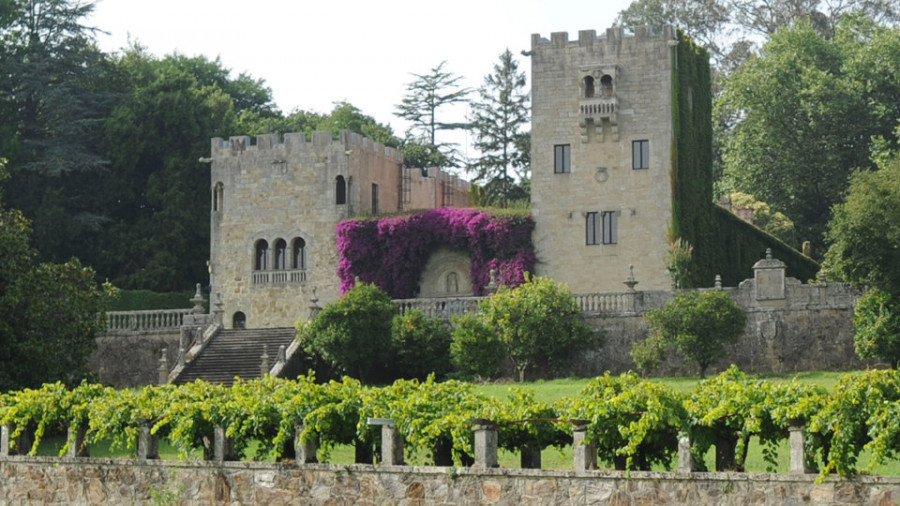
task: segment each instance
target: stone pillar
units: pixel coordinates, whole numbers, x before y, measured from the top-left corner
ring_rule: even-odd
[[[2,425],[0,428],[0,457],[6,457],[10,455],[10,435],[12,431],[12,427],[9,425]]]
[[[680,432],[678,438],[678,463],[677,472],[684,472],[689,473],[694,470],[693,458],[691,452],[691,442],[686,433]]]
[[[596,445],[593,441],[587,442],[587,435],[588,423],[576,423],[573,428],[573,442],[574,464],[576,473],[597,469],[597,454]]]
[[[403,442],[402,437],[399,433],[393,420],[388,418],[367,418],[367,424],[381,426],[381,463],[384,465],[404,465],[403,452]]]
[[[216,301],[214,304],[214,308],[213,312],[214,316],[214,322],[220,326],[224,325],[223,324],[223,318],[224,310],[223,308],[224,304],[221,297],[221,293],[216,293]]]
[[[474,433],[474,444],[475,462],[473,467],[480,468],[495,468],[499,466],[498,461],[498,434],[496,426],[488,420],[478,419],[473,419],[474,425],[472,429]]]
[[[383,425],[381,429],[382,445],[382,465],[404,465],[403,444],[402,437],[394,424],[389,425]]]
[[[163,347],[161,351],[158,368],[158,385],[164,385],[168,383],[168,373],[167,348]]]
[[[808,473],[813,471],[807,468],[806,464],[804,439],[803,432],[803,424],[800,422],[792,422],[789,426],[790,460],[790,466],[789,473],[794,474],[801,474]]]
[[[69,446],[67,454],[67,457],[73,458],[78,457],[89,457],[90,455],[88,444],[85,445],[86,427],[81,427],[75,428],[70,424],[67,430],[67,441]]]
[[[151,425],[148,423],[142,423],[140,427],[137,446],[137,460],[150,460],[159,458],[158,445],[158,436],[151,434]]]
[[[233,440],[227,437],[224,428],[217,425],[214,429],[214,437],[213,460],[216,462],[231,461],[236,460],[234,449]]]
[[[314,463],[318,462],[317,459],[317,439],[314,435],[306,441],[301,441],[301,435],[304,429],[303,424],[297,424],[295,427],[294,439],[295,459],[297,464]]]

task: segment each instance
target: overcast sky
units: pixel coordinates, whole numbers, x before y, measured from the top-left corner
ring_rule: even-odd
[[[272,89],[276,105],[286,113],[296,108],[327,113],[336,101],[346,100],[380,122],[390,123],[401,137],[405,126],[392,114],[413,78],[410,73],[424,74],[446,59],[446,69],[464,77],[463,85],[478,88],[506,47],[519,57],[520,69],[530,73],[530,63],[519,51],[529,49],[532,32],[549,38],[550,32],[565,31],[576,39],[578,30],[594,29],[601,33],[612,24],[619,11],[627,7],[631,0],[480,0],[456,0],[447,2],[394,0],[370,1],[302,1],[264,0],[255,2],[226,0],[98,0],[89,24],[109,33],[97,36],[101,48],[110,52],[126,47],[129,37],[145,46],[153,55],[162,56],[176,51],[186,55],[217,57],[236,75],[242,71],[264,81]]]

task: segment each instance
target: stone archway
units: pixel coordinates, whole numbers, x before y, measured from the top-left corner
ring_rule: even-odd
[[[433,252],[426,263],[419,281],[419,292],[418,297],[422,298],[439,297],[457,297],[473,295],[470,270],[471,266],[471,260],[465,251],[457,250],[441,247]]]

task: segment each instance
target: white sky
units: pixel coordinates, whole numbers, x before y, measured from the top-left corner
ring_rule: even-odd
[[[226,0],[98,0],[93,15],[86,23],[109,33],[97,35],[101,49],[110,52],[126,47],[129,37],[147,47],[157,57],[176,52],[191,56],[200,54],[220,60],[235,75],[244,71],[271,87],[276,104],[285,114],[296,108],[324,113],[331,111],[333,102],[346,100],[381,123],[390,123],[399,137],[406,126],[392,114],[413,78],[410,73],[424,74],[446,59],[445,69],[463,77],[462,85],[477,89],[507,46],[518,57],[520,70],[530,73],[530,62],[519,53],[530,48],[530,34],[537,33],[549,38],[550,32],[567,31],[574,40],[579,30],[594,29],[601,32],[611,25],[618,13],[629,5],[631,0],[458,0],[440,3],[422,0],[340,1],[262,0],[258,2]]]

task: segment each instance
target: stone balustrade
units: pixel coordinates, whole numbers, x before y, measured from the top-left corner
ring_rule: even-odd
[[[252,274],[252,285],[278,285],[301,284],[307,282],[307,270],[303,269],[296,270],[276,270],[254,271]]]
[[[185,316],[192,314],[193,309],[166,309],[162,310],[122,311],[107,311],[106,334],[120,333],[129,333],[143,331],[177,331],[182,326]]]
[[[404,315],[408,312],[416,309],[421,311],[430,318],[450,318],[451,316],[475,312],[478,310],[478,304],[484,297],[462,297],[458,298],[430,298],[408,299],[400,299],[392,301],[400,306],[400,314]]]

